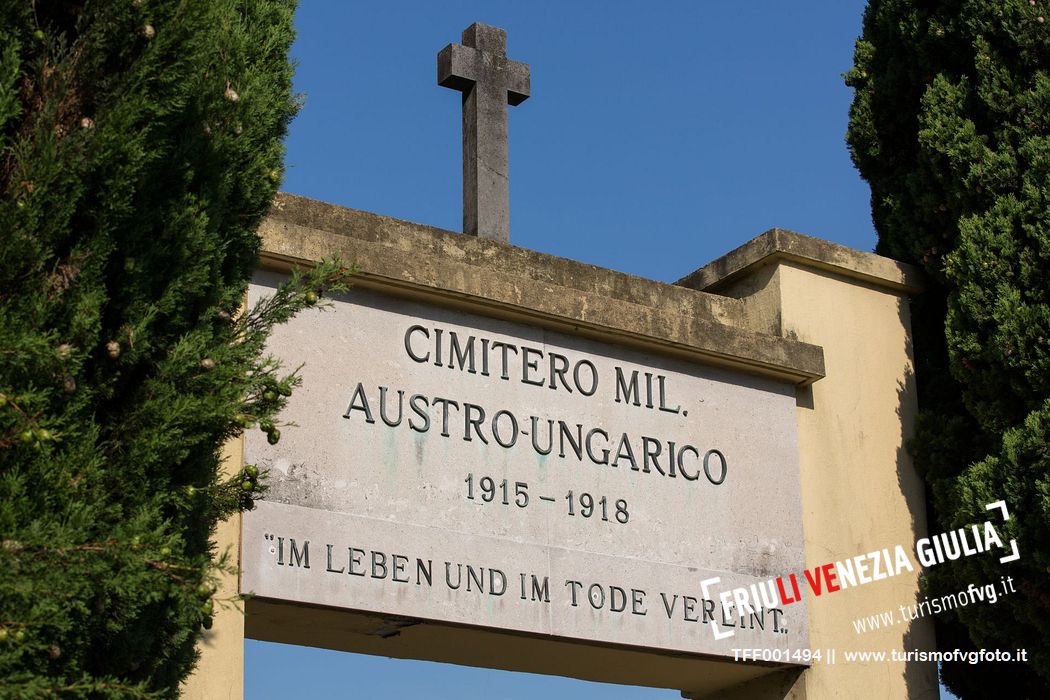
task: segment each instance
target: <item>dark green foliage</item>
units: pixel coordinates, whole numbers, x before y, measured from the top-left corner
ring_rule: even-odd
[[[268,330],[316,300],[316,291],[345,288],[346,271],[331,263],[296,278],[264,305],[238,314],[259,249],[256,227],[268,209],[281,178],[282,138],[295,110],[287,52],[293,37],[291,0],[129,0],[96,2],[0,0],[0,698],[173,696],[194,662],[194,646],[215,605],[211,583],[226,560],[208,542],[215,520],[252,504],[252,496],[263,488],[250,469],[228,478],[220,476],[221,446],[244,429],[274,418],[297,381],[261,353]]]
[[[933,569],[927,579],[929,594],[941,595],[1011,575],[1019,591],[994,605],[970,605],[942,621],[941,647],[972,643],[985,648],[1028,648],[1030,664],[944,665],[944,680],[965,697],[1043,697],[1050,684],[1050,587],[1050,418],[1050,3],[1046,0],[870,0],[847,83],[855,89],[848,138],[856,166],[871,186],[873,216],[879,235],[878,252],[923,266],[931,278],[931,289],[913,304],[920,410],[917,435],[910,449],[929,484],[935,531],[987,520],[984,504],[1005,498],[1013,518],[1001,532],[1018,540],[1021,560],[1001,566],[996,555],[971,557]]]

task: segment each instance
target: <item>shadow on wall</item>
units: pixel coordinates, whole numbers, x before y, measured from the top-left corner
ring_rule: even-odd
[[[901,297],[898,304],[900,324],[911,331],[907,334],[905,351],[909,361],[903,380],[898,382],[898,404],[896,409],[901,427],[901,439],[896,461],[898,484],[907,501],[908,510],[912,515],[911,528],[917,538],[925,537],[928,533],[927,517],[929,499],[924,480],[917,473],[907,446],[914,434],[918,408],[914,350],[910,300],[906,297]],[[935,700],[939,697],[938,686],[935,678],[932,687],[927,664],[910,664],[905,667],[904,677],[909,698],[924,697]],[[904,650],[932,650],[936,648],[935,636],[916,630],[916,621],[909,621],[907,630],[903,637]],[[924,596],[920,578],[920,589],[916,593],[914,603],[921,601]],[[913,542],[905,545],[910,548]],[[916,479],[920,482],[916,488]]]

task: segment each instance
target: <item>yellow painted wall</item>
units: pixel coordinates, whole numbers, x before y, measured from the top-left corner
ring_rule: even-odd
[[[824,347],[826,376],[801,393],[798,417],[802,475],[802,500],[807,564],[811,567],[900,544],[912,555],[914,541],[926,533],[923,485],[904,446],[913,431],[916,408],[908,299],[900,294],[828,272],[789,263],[780,265],[781,324],[784,334]],[[801,676],[789,697],[826,698],[938,698],[935,663],[873,662],[867,665],[845,665],[843,650],[933,650],[934,634],[930,618],[858,635],[851,621],[859,617],[913,604],[919,596],[919,571],[810,599],[810,647],[839,649],[837,665],[817,664]]]
[[[216,604],[212,628],[205,633],[199,647],[201,654],[196,670],[183,685],[181,697],[187,700],[238,700],[243,697],[244,637],[244,616],[238,598],[238,577],[236,573],[225,573],[221,577],[215,598]],[[228,551],[232,564],[239,566],[241,516],[237,514],[219,524],[214,536],[219,552]],[[229,442],[224,451],[223,475],[231,475],[243,467],[243,439],[236,439]]]

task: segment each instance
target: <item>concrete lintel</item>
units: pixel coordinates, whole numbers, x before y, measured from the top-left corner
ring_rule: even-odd
[[[718,657],[681,653],[656,653],[647,649],[621,645],[584,643],[554,636],[511,634],[463,625],[454,625],[297,603],[253,597],[245,601],[246,638],[394,658],[423,659],[461,665],[560,676],[607,683],[676,689],[689,694],[714,693],[765,677],[779,677],[789,666],[765,662],[732,663]]]
[[[857,279],[895,293],[916,294],[924,289],[923,272],[911,265],[784,229],[773,228],[679,280],[674,284],[702,291],[715,292],[759,268],[780,261],[788,261],[836,273],[846,277]]]
[[[594,338],[598,338],[678,357],[744,370],[805,386],[824,376],[823,351],[817,346],[749,329],[742,301],[642,278],[513,246],[282,193],[259,230],[263,240],[262,265],[282,269],[336,255],[359,266],[358,286]]]

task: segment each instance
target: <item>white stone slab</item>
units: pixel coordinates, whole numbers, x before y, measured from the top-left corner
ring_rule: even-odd
[[[752,583],[753,577],[705,569],[515,542],[482,535],[474,535],[262,501],[244,523],[242,590],[264,597],[391,615],[671,651],[724,655],[732,648],[805,649],[805,607],[796,604],[741,621],[725,616],[713,600],[705,605],[701,580],[720,576],[722,589]],[[718,634],[733,632],[734,636],[717,640],[711,622],[718,625]]]
[[[701,599],[700,580],[721,577],[711,593],[804,570],[794,387],[780,382],[666,358],[530,327],[355,290],[324,312],[311,310],[274,332],[269,348],[292,367],[303,363],[302,382],[281,418],[299,425],[283,428],[280,444],[271,447],[259,430],[248,433],[245,460],[270,470],[271,492],[244,521],[242,590],[262,596],[433,620],[682,652],[725,654],[739,647],[805,648],[808,640],[804,602],[788,606],[761,630],[738,630],[734,637],[716,641],[709,625],[683,620],[682,595]],[[347,568],[347,548],[405,555],[414,582],[416,558],[432,561],[432,586],[326,572],[327,545],[333,545],[333,569]],[[450,589],[445,580],[445,562],[501,571],[509,581],[502,597]],[[644,590],[646,615],[597,610],[585,600],[590,584]],[[266,535],[310,543],[311,568],[278,563]],[[550,602],[520,601],[520,573],[548,578]],[[473,336],[474,371],[448,363],[453,333],[462,349]],[[617,369],[626,380],[639,373],[638,406],[617,392]],[[591,455],[583,444],[578,457],[570,439],[559,446],[559,420],[573,437],[593,432]],[[616,465],[601,463],[604,448],[615,454],[624,434],[633,451],[634,465],[623,452]],[[250,290],[250,301],[268,293],[278,277],[260,272]],[[667,458],[672,442],[676,454],[689,445],[673,472]],[[486,476],[497,488],[492,503],[482,499]],[[567,579],[584,583],[573,608]],[[582,517],[582,493],[595,504],[591,517]],[[679,601],[670,620],[660,594]],[[447,435],[443,429],[443,399],[450,400]],[[652,376],[652,407],[647,407],[646,373]],[[517,441],[507,448],[512,433],[510,415],[518,422]],[[381,387],[387,387],[386,421],[381,412]],[[555,424],[553,451],[544,456],[549,433]],[[507,347],[507,379],[503,379],[502,343]],[[703,470],[703,456],[713,449],[709,462],[710,479]],[[507,480],[507,505],[499,486]],[[495,432],[491,419],[502,410]]]

